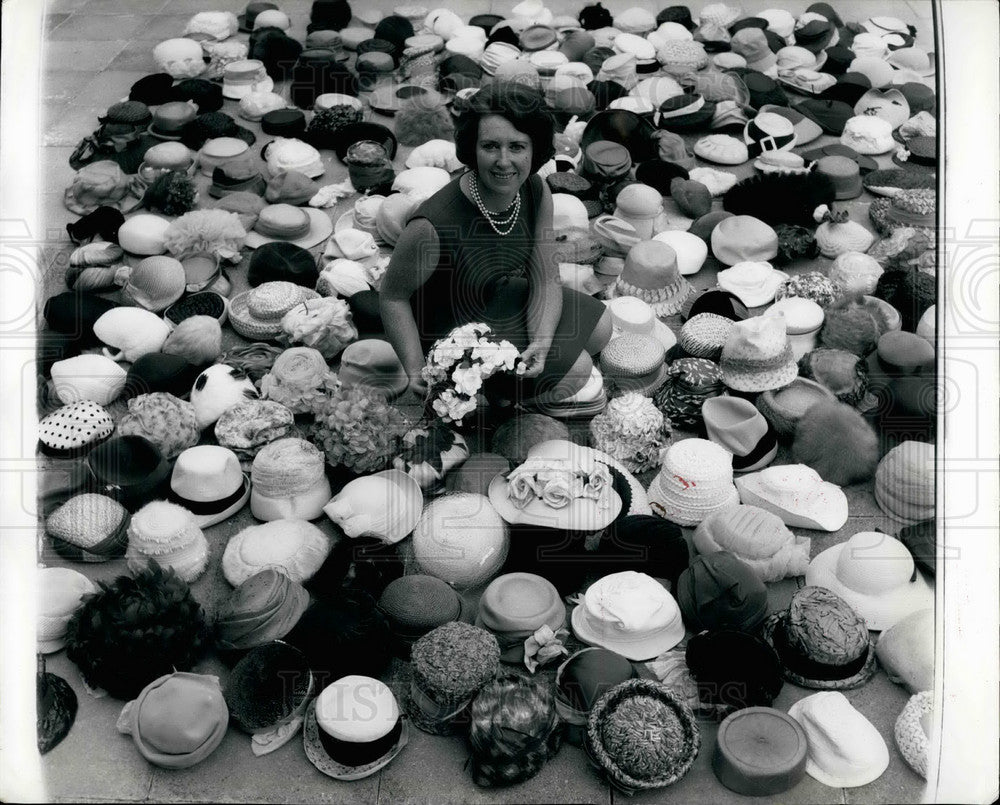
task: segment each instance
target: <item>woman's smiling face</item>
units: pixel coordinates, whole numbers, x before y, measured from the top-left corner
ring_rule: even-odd
[[[486,115],[479,122],[476,151],[478,176],[484,188],[505,199],[509,199],[529,177],[532,160],[532,145],[531,138],[517,129],[504,117],[497,115]]]

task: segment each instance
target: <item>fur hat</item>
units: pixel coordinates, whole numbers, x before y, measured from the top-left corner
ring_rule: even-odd
[[[212,363],[221,354],[222,330],[218,320],[211,316],[203,315],[195,315],[181,321],[167,338],[162,347],[162,353],[180,356],[192,365],[204,365]]]
[[[825,316],[823,326],[820,332],[820,340],[824,346],[849,351],[864,358],[875,350],[879,337],[890,329],[890,324],[880,306],[872,299],[870,304],[861,296],[843,298],[835,302],[825,310]]]
[[[863,416],[850,406],[843,403],[830,401],[818,403],[810,407],[796,425],[792,454],[795,461],[813,467],[825,481],[842,486],[869,480],[873,477],[879,460],[879,445],[878,438]]]
[[[395,133],[399,144],[406,146],[419,146],[434,139],[452,140],[454,136],[454,121],[441,96],[431,90],[425,93],[403,101],[395,118]]]
[[[556,712],[552,687],[539,680],[508,675],[487,683],[472,702],[468,740],[471,752],[473,779],[478,786],[489,787],[511,785],[532,778],[558,750],[562,739],[562,724]]]
[[[737,215],[752,215],[770,224],[785,223],[809,226],[815,225],[812,214],[818,205],[832,203],[835,197],[833,182],[825,175],[811,172],[804,174],[761,174],[741,181],[723,196],[723,208]]]
[[[936,301],[936,285],[934,277],[913,267],[905,269],[887,271],[880,276],[873,295],[888,302],[900,312],[902,319],[902,329],[908,332],[914,332],[917,324],[924,313]]]
[[[191,669],[209,644],[210,635],[203,610],[191,593],[189,586],[171,570],[162,568],[152,560],[149,567],[131,576],[119,576],[113,583],[98,582],[99,592],[87,599],[70,621],[67,633],[67,657],[77,665],[85,681],[91,686],[103,688],[116,699],[132,699],[150,682],[173,671]]]
[[[820,256],[820,249],[815,237],[810,230],[802,226],[780,223],[774,226],[778,239],[778,252],[771,262],[775,265],[784,265],[800,259],[813,260]]]

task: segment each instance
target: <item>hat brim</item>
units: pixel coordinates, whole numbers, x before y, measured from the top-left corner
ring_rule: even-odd
[[[641,640],[613,640],[599,635],[590,629],[585,616],[585,605],[579,604],[574,608],[570,619],[573,632],[577,638],[588,645],[597,646],[613,651],[632,661],[649,660],[678,645],[685,635],[685,628],[679,612],[676,618],[661,632]]]
[[[863,667],[853,675],[842,679],[830,680],[820,680],[804,677],[789,669],[784,662],[782,653],[774,639],[775,630],[780,623],[787,620],[787,612],[780,612],[769,616],[761,627],[761,636],[773,649],[781,662],[783,675],[786,680],[802,687],[819,690],[847,690],[861,687],[874,675],[876,668],[875,642],[869,638],[866,661]]]
[[[155,122],[149,125],[146,130],[147,134],[159,140],[175,142],[182,140],[182,129],[173,134],[164,133],[154,129]]]
[[[668,521],[684,527],[694,527],[698,525],[706,518],[715,512],[741,502],[739,494],[735,485],[730,485],[720,503],[709,509],[682,509],[676,505],[678,501],[669,501],[663,496],[659,481],[659,472],[645,492],[653,513]]]
[[[665,381],[669,372],[669,368],[665,362],[659,367],[656,373],[651,379],[644,381],[638,378],[612,378],[611,383],[621,392],[635,392],[647,396],[651,396],[653,392],[661,387]]]
[[[741,289],[720,285],[719,287],[732,293],[748,308],[755,308],[770,304],[774,299],[776,293],[783,283],[790,279],[789,275],[785,272],[773,268],[774,273],[768,280],[764,288],[759,290]]]
[[[198,527],[203,529],[219,523],[227,519],[243,508],[249,500],[251,491],[250,477],[244,472],[242,476],[242,483],[239,497],[229,505],[219,511],[199,514],[194,513],[194,520]],[[190,509],[191,503],[171,490],[170,499],[177,503]],[[197,504],[199,508],[206,504]]]
[[[805,495],[797,494],[784,501],[775,500],[768,496],[761,486],[759,475],[753,474],[736,478],[735,482],[739,493],[740,502],[757,506],[778,515],[787,526],[832,532],[839,531],[847,521],[848,509],[846,497],[840,487],[825,481],[819,482],[824,491],[840,493],[838,498],[835,494],[837,506],[832,505],[831,495],[825,495],[811,503]],[[797,503],[797,508],[792,508]]]
[[[369,95],[368,102],[372,110],[388,116],[393,116],[401,109],[404,102],[410,98],[433,93],[440,94],[414,83],[397,83],[393,82],[379,87]]]
[[[316,717],[316,700],[313,700],[308,707],[303,724],[303,744],[306,756],[315,767],[324,774],[332,778],[345,781],[358,780],[370,776],[386,766],[401,752],[408,742],[408,721],[402,716],[402,729],[398,740],[387,753],[375,761],[355,767],[346,766],[333,760],[324,749],[319,736],[319,728]]]
[[[377,226],[373,226],[372,229],[362,228],[357,225],[354,209],[349,209],[338,218],[334,225],[334,232],[339,233],[348,229],[357,229],[372,235],[378,245],[383,246],[388,245],[378,232]]]
[[[255,231],[248,232],[245,242],[246,248],[255,249],[267,243],[276,242],[290,243],[308,249],[313,247],[328,239],[335,229],[330,217],[324,210],[310,207],[302,207],[310,219],[310,229],[306,234],[294,239],[285,239],[265,236]]]
[[[522,509],[515,507],[509,500],[507,478],[501,473],[493,478],[488,488],[488,497],[495,510],[510,525],[531,525],[569,531],[590,532],[601,531],[613,522],[621,512],[623,503],[620,496],[612,490],[608,508],[604,510],[599,509],[595,501],[585,500],[578,500],[562,509],[553,509],[537,498]]]
[[[914,611],[934,607],[934,591],[919,570],[915,571],[914,579],[909,583],[883,595],[873,595],[856,591],[843,584],[836,575],[838,561],[847,543],[840,543],[822,552],[811,560],[806,572],[805,581],[807,585],[825,587],[844,599],[867,623],[869,629],[873,631],[883,631]]]

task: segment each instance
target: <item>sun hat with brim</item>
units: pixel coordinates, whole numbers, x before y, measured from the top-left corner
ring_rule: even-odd
[[[933,606],[934,598],[933,588],[916,569],[913,557],[903,544],[891,536],[878,532],[859,532],[845,542],[825,550],[813,559],[806,573],[806,583],[827,588],[837,594],[855,609],[872,631],[883,631],[913,612]]]
[[[547,580],[535,574],[518,572],[500,575],[488,585],[482,594],[475,623],[493,633],[497,639],[501,652],[501,661],[519,664],[525,659],[525,641],[545,625],[555,633],[566,624],[566,608],[556,588]]]
[[[409,723],[403,715],[391,690],[382,682],[370,677],[352,675],[333,682],[307,707],[303,729],[303,744],[306,755],[312,764],[324,774],[335,779],[349,781],[371,776],[389,764],[402,750],[408,742]]]
[[[852,788],[867,785],[880,777],[888,767],[890,760],[887,744],[878,731],[865,716],[855,709],[840,691],[824,691],[797,701],[789,708],[789,715],[797,720],[806,734],[809,749],[806,766],[807,773],[822,784],[835,788]]]
[[[844,492],[836,485],[823,481],[815,470],[801,463],[769,467],[761,471],[741,476],[735,482],[742,503],[756,506],[777,514],[785,524],[793,527],[837,532],[846,523],[848,515],[848,504]]]
[[[305,249],[309,249],[326,240],[333,233],[334,225],[330,217],[324,210],[310,207],[297,208],[287,204],[272,204],[262,210],[252,231],[247,234],[244,246],[254,249],[266,243],[277,242],[287,242]]]
[[[923,77],[931,77],[935,75],[936,69],[936,60],[934,51],[929,53],[921,48],[914,46],[893,50],[885,60],[892,66],[900,70],[910,70]]]
[[[726,788],[745,796],[769,796],[785,792],[796,786],[806,775],[807,741],[805,733],[795,720],[785,713],[769,707],[748,707],[731,714],[719,726],[712,763],[716,777]]]
[[[230,301],[229,321],[237,333],[251,340],[272,340],[281,332],[281,320],[284,314],[299,304],[308,300],[320,298],[317,292],[294,283],[283,281],[264,282],[258,287],[234,296]]]
[[[423,574],[405,575],[389,583],[383,591],[378,602],[378,609],[387,620],[397,654],[408,660],[413,644],[421,637],[439,626],[452,621],[471,621],[471,616],[463,597],[445,582],[435,577]]]
[[[590,759],[616,788],[627,793],[664,788],[681,779],[691,767],[701,745],[700,732],[690,708],[663,684],[652,680],[634,679],[615,686],[602,696],[590,711],[585,738],[585,749]]]
[[[756,405],[772,425],[779,436],[791,437],[798,421],[813,404],[836,399],[830,390],[816,382],[802,377],[797,377],[789,385],[779,389],[766,391],[757,398]]]
[[[489,485],[488,494],[491,503],[503,520],[511,524],[524,524],[575,531],[595,532],[606,528],[621,512],[623,502],[612,486],[609,463],[601,460],[601,454],[588,447],[557,439],[540,443],[529,450],[527,460],[508,474],[496,476]],[[580,496],[568,499],[567,491],[576,479],[584,481],[584,488]],[[537,495],[534,488],[539,473],[550,473],[553,477]]]
[[[429,632],[415,642],[412,652],[412,679],[406,701],[407,714],[414,725],[425,732],[438,735],[454,734],[464,721],[467,708],[480,689],[495,676],[499,664],[500,650],[495,637],[485,629],[461,622],[449,622]]]
[[[787,610],[772,614],[763,624],[761,634],[776,652],[781,662],[783,675],[789,681],[802,687],[823,690],[843,690],[861,687],[873,676],[877,668],[875,646],[864,619],[836,592],[821,586],[806,586],[795,591]]]
[[[233,721],[242,731],[251,735],[251,748],[254,756],[261,756],[277,750],[296,735],[315,688],[315,678],[309,668],[305,655],[296,648],[281,641],[277,640],[253,648],[234,666],[227,682],[224,694]]]
[[[204,760],[219,747],[228,729],[229,712],[217,677],[184,672],[175,672],[158,678],[145,687],[136,699],[126,704],[118,718],[117,727],[119,732],[130,734],[141,755],[151,764],[168,769],[190,768]]]

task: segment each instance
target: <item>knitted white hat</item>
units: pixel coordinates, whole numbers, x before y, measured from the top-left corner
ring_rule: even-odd
[[[737,503],[738,497],[733,481],[732,454],[720,446],[704,439],[693,438],[676,442],[667,449],[660,472],[652,482],[647,492],[653,512],[681,526],[695,526],[712,513]]]

